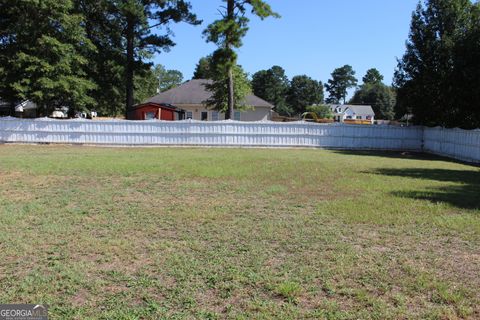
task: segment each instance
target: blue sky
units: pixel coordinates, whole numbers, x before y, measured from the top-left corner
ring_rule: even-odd
[[[270,5],[283,17],[279,19],[270,18],[263,21],[252,16],[249,32],[245,38],[243,47],[238,50],[239,62],[250,75],[260,70],[269,68],[274,65],[282,66],[290,78],[296,75],[306,74],[317,80],[326,82],[335,68],[348,64],[352,65],[359,81],[370,67],[376,67],[385,77],[385,82],[390,85],[396,63],[396,58],[403,55],[408,34],[411,15],[419,0],[269,0]],[[219,18],[218,8],[223,2],[219,0],[191,0],[193,10],[204,23],[200,26],[192,26],[185,24],[171,25],[175,35],[174,40],[177,44],[170,52],[158,54],[153,62],[165,65],[167,69],[176,69],[182,72],[185,80],[191,79],[196,64],[200,58],[213,52],[216,47],[212,44],[207,44],[201,33],[209,23]]]

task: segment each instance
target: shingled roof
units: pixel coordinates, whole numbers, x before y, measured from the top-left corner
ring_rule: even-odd
[[[374,115],[376,115],[375,114],[371,106],[369,105],[346,105],[347,109],[350,109],[354,114],[363,116]]]
[[[212,93],[206,90],[205,84],[212,83],[212,80],[199,79],[195,79],[186,82],[178,87],[168,90],[146,100],[144,103],[153,102],[151,103],[168,104],[176,106],[187,105],[201,105],[211,97]],[[246,104],[255,107],[260,107],[273,108],[274,106],[268,102],[252,94],[246,97]]]

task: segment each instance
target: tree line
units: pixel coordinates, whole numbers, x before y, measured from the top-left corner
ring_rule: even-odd
[[[276,106],[276,110],[280,115],[289,116],[299,115],[312,110],[308,108],[316,105],[348,103],[355,104],[370,104],[378,117],[385,119],[394,119],[395,93],[393,89],[383,83],[383,77],[376,68],[369,69],[363,79],[363,85],[357,86],[358,81],[355,76],[355,72],[349,64],[336,69],[331,73],[331,77],[325,85],[320,81],[315,80],[307,75],[298,75],[289,80],[281,66],[274,66],[267,70],[262,70],[253,74],[251,83],[253,93]],[[348,91],[352,88],[356,88],[353,97],[347,102]],[[326,99],[324,91],[329,93]]]
[[[185,0],[120,0],[13,0],[0,2],[0,98],[13,106],[15,102],[28,99],[34,101],[39,107],[40,114],[49,114],[55,107],[68,106],[76,110],[95,107],[99,113],[114,115],[125,113],[155,90],[157,75],[166,73],[177,80],[180,75],[153,68],[149,62],[154,54],[168,50],[175,45],[171,28],[173,24],[183,22],[197,26],[201,22],[192,11],[190,2]],[[266,2],[259,0],[223,0],[227,5],[221,19],[209,24],[204,33],[206,40],[217,44],[218,48],[214,53],[217,71],[214,84],[218,90],[228,91],[227,100],[217,93],[218,101],[212,101],[217,108],[225,108],[223,100],[226,100],[226,110],[232,110],[235,104],[233,82],[234,67],[237,59],[235,49],[240,47],[248,29],[247,11],[263,19],[270,16],[279,17]]]

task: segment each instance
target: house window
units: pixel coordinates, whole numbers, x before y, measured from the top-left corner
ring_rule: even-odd
[[[234,114],[234,120],[236,121],[240,121],[241,119],[241,115],[240,111],[235,111]]]
[[[346,118],[348,119],[352,119],[352,116],[347,116]]]
[[[366,118],[367,120],[371,120],[372,118],[372,116],[367,116]]]
[[[187,111],[186,114],[186,119],[192,119],[193,117],[193,113],[191,111]]]
[[[356,116],[357,121],[358,120],[361,120],[362,118],[362,116]]]
[[[219,112],[217,111],[212,111],[211,118],[212,121],[218,121],[219,119]]]
[[[146,112],[145,115],[145,120],[150,120],[155,119],[155,117],[156,113],[154,112]]]
[[[207,121],[208,119],[208,112],[201,112],[201,120],[203,121]]]

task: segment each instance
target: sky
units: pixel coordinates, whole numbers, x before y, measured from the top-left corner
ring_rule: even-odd
[[[278,65],[284,68],[288,77],[305,74],[325,83],[333,70],[346,64],[350,64],[356,72],[356,77],[360,80],[369,68],[375,67],[384,75],[386,84],[391,84],[396,62],[404,53],[412,13],[419,0],[268,0],[274,10],[281,15],[280,19],[269,18],[263,21],[250,15],[250,29],[243,42],[243,46],[238,50],[239,62],[249,74]],[[192,26],[184,23],[171,25],[177,45],[168,52],[163,52],[155,56],[153,63],[163,65],[168,69],[175,69],[182,72],[185,80],[191,79],[196,65],[199,59],[213,52],[216,48],[214,44],[207,43],[201,33],[208,24],[221,17],[218,10],[223,1],[219,0],[191,0],[192,9],[203,22],[201,26]]]

